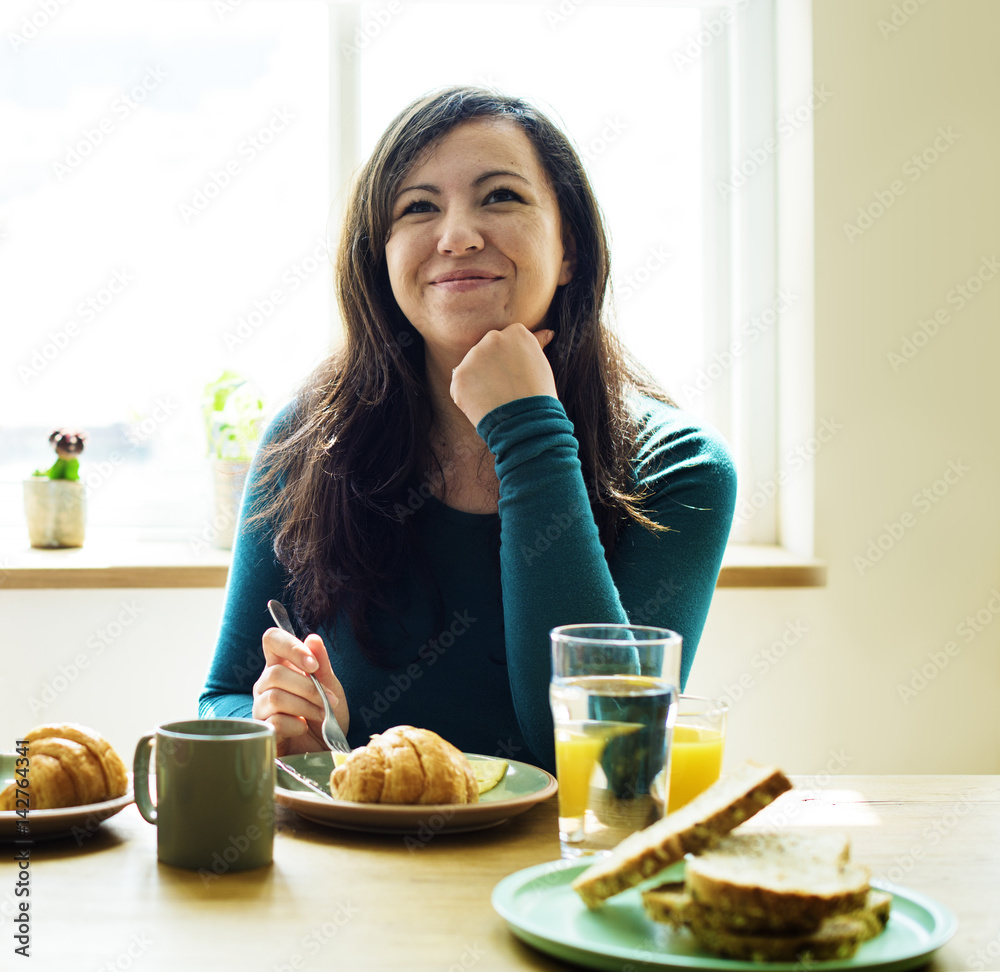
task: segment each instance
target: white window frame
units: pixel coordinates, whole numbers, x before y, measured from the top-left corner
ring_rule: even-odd
[[[799,136],[781,145],[777,158],[778,174],[776,198],[777,262],[778,285],[800,295],[797,303],[780,319],[777,331],[777,455],[783,457],[812,443],[817,430],[815,407],[815,246],[814,133],[812,116],[808,117]],[[796,109],[804,95],[811,95],[817,87],[813,72],[813,29],[811,4],[806,0],[776,0],[775,21],[778,118]],[[800,475],[779,489],[777,543],[801,557],[814,555],[815,499],[815,465],[810,461]]]
[[[707,243],[724,263],[717,277],[727,285],[713,287],[714,308],[704,330],[705,362],[730,353],[723,380],[712,382],[710,416],[732,443],[740,469],[740,494],[731,542],[779,545],[804,558],[813,556],[814,464],[810,461],[790,469],[786,458],[810,443],[816,433],[814,403],[813,136],[811,116],[798,127],[794,138],[780,139],[761,169],[733,197],[729,213],[722,214],[706,235]],[[811,7],[806,0],[635,0],[640,6],[701,6],[703,23],[713,38],[710,50],[727,54],[713,59],[710,82],[747,103],[748,111],[734,130],[718,118],[705,134],[735,168],[775,130],[775,120],[802,104],[813,90]],[[333,251],[350,180],[360,161],[360,58],[344,56],[362,22],[362,4],[354,0],[325,0],[329,7],[330,208],[328,238]],[[793,294],[796,300],[740,354],[731,353],[746,323],[772,305],[781,291]],[[554,9],[584,0],[515,0]],[[774,64],[764,83],[751,66],[754,58]],[[141,533],[156,535],[156,526],[150,523]],[[335,313],[330,316],[332,333],[338,330]],[[740,518],[741,508],[754,510],[752,516]],[[714,179],[705,192],[717,192]],[[613,0],[585,0],[610,4]]]

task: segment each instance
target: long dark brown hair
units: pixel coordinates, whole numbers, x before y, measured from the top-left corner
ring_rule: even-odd
[[[557,196],[564,234],[575,244],[575,268],[571,281],[557,289],[544,324],[556,332],[546,349],[559,397],[574,427],[585,482],[605,553],[609,557],[621,527],[630,520],[657,529],[643,512],[631,470],[639,433],[625,397],[634,390],[668,403],[670,399],[624,349],[603,321],[604,302],[609,283],[609,251],[602,216],[577,152],[559,128],[528,102],[477,87],[449,87],[416,100],[392,121],[357,177],[348,204],[337,260],[336,279],[345,341],[305,382],[291,410],[288,430],[262,449],[257,461],[262,473],[253,523],[272,524],[275,555],[290,573],[290,598],[301,623],[314,630],[343,610],[366,657],[380,662],[369,621],[373,610],[392,610],[386,594],[418,551],[407,499],[429,469],[429,433],[433,416],[425,378],[423,339],[403,315],[392,294],[384,251],[391,229],[391,205],[403,177],[422,153],[463,122],[482,117],[507,119],[517,124],[530,140]]]

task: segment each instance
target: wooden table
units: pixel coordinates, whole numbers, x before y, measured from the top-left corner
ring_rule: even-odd
[[[131,805],[79,845],[71,839],[35,843],[31,859],[31,957],[24,967],[35,972],[83,972],[114,969],[142,972],[284,972],[319,969],[430,972],[569,969],[520,943],[490,907],[490,892],[501,878],[517,870],[559,857],[554,799],[498,827],[472,834],[436,836],[421,847],[406,847],[403,838],[360,834],[316,826],[281,808],[273,866],[205,881],[195,873],[157,863],[154,831]],[[851,834],[854,858],[869,865],[875,874],[931,896],[957,913],[960,930],[927,968],[939,972],[1000,968],[1000,776],[846,777],[796,778],[796,787],[747,825],[834,828]],[[12,943],[10,897],[15,878],[8,844],[0,872],[0,969],[20,968]]]

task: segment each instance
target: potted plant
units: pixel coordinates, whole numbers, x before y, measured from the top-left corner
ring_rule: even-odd
[[[222,549],[231,549],[242,495],[251,460],[263,429],[265,410],[263,399],[248,381],[235,372],[227,370],[206,386],[203,399],[203,410],[209,454],[213,468],[213,545]]]
[[[45,548],[80,547],[84,543],[86,513],[85,486],[79,476],[79,456],[84,448],[86,433],[57,428],[48,438],[56,453],[57,459],[48,470],[36,470],[33,475],[24,481],[24,503],[31,546]]]

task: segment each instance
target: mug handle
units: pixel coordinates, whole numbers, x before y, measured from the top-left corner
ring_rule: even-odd
[[[149,789],[149,774],[150,750],[156,734],[146,734],[138,741],[133,759],[133,782],[135,802],[141,814],[146,821],[155,825],[157,821],[157,811],[151,800]]]

